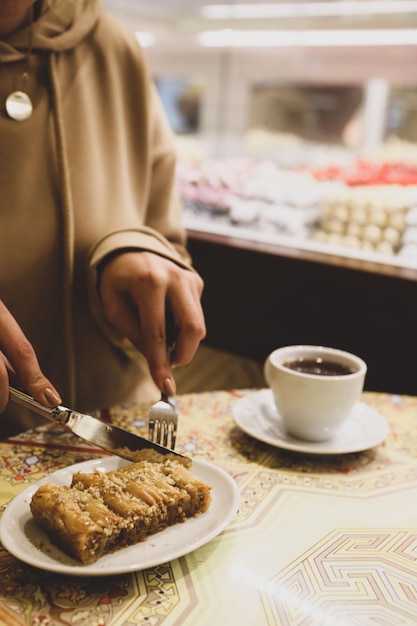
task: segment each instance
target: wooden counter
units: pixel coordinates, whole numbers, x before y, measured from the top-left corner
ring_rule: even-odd
[[[366,389],[370,390],[417,395],[417,270],[339,256],[255,242],[189,229],[189,248],[195,266],[205,281],[203,299],[208,331],[206,343],[211,346],[262,361],[271,350],[282,345],[297,343],[307,343],[327,345],[355,352],[368,362]]]

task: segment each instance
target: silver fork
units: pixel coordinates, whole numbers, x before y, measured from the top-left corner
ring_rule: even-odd
[[[161,393],[161,399],[150,407],[148,419],[148,439],[154,442],[174,450],[176,441],[178,418],[178,413],[173,403],[165,393]]]
[[[175,406],[166,393],[162,392],[161,399],[150,407],[148,417],[148,439],[156,443],[170,448],[174,451],[176,441],[178,418],[178,414]],[[168,360],[171,361],[171,355],[175,347],[175,327],[171,312],[168,309],[166,313],[167,323],[167,348]]]

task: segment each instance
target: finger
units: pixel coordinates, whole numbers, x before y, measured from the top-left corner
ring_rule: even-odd
[[[143,352],[142,343],[142,336],[138,311],[136,307],[129,296],[119,292],[112,292],[107,294],[103,301],[104,311],[108,322],[123,335],[139,350]]]
[[[184,287],[173,292],[170,301],[170,305],[175,319],[176,335],[175,348],[172,360],[172,364],[176,366],[181,365],[185,365],[191,361],[201,341],[206,335],[206,328],[203,310],[201,303],[201,286],[199,282],[193,281],[188,289]]]
[[[171,362],[173,366],[180,366],[190,363],[202,340],[206,335],[206,330],[203,311],[200,304],[197,302],[194,308],[190,308],[189,303],[185,309],[181,309],[181,307],[173,306],[176,311],[176,317],[180,320],[177,324],[177,336]]]
[[[8,374],[5,362],[0,352],[0,413],[4,411],[8,403],[9,397],[9,385]]]
[[[148,297],[142,293],[141,301],[140,318],[143,352],[147,359],[151,375],[158,388],[169,395],[173,395],[176,391],[175,381],[172,376],[169,349],[168,344],[174,340],[174,331],[175,320],[168,319],[165,303],[165,290],[163,289],[152,289],[152,298]]]
[[[144,355],[147,360],[152,378],[160,390],[170,395],[174,395],[176,391],[175,383],[171,373],[170,365],[167,354],[165,323],[164,290],[148,289],[143,284],[138,292],[141,296],[136,303],[132,300],[132,296],[120,293],[105,294],[104,303],[107,320],[122,334]],[[148,297],[147,290],[151,293],[153,297]]]
[[[38,360],[33,347],[24,334],[17,322],[5,306],[0,300],[0,349],[4,352],[3,365],[6,361],[10,364],[4,367],[15,372],[17,377],[26,391],[31,394],[34,398],[46,406],[55,406],[61,403],[61,397],[50,381],[46,378],[41,370]]]

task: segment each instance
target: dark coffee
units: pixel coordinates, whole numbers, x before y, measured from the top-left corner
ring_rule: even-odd
[[[355,370],[343,364],[317,357],[318,358],[302,358],[295,360],[286,362],[282,365],[287,368],[305,374],[325,376],[340,376],[352,374]]]

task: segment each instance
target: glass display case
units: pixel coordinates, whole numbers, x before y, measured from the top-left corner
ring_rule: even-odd
[[[262,361],[273,348],[288,343],[310,342],[336,346],[359,354],[369,363],[368,389],[417,394],[415,376],[417,289],[417,127],[417,7],[397,2],[366,2],[262,3],[263,16],[259,16],[260,3],[233,3],[206,6],[204,2],[106,1],[107,6],[136,31],[151,31],[154,44],[145,50],[178,145],[178,187],[183,201],[191,255],[206,284],[203,296],[210,345]],[[358,8],[357,15],[348,15],[348,6]]]

